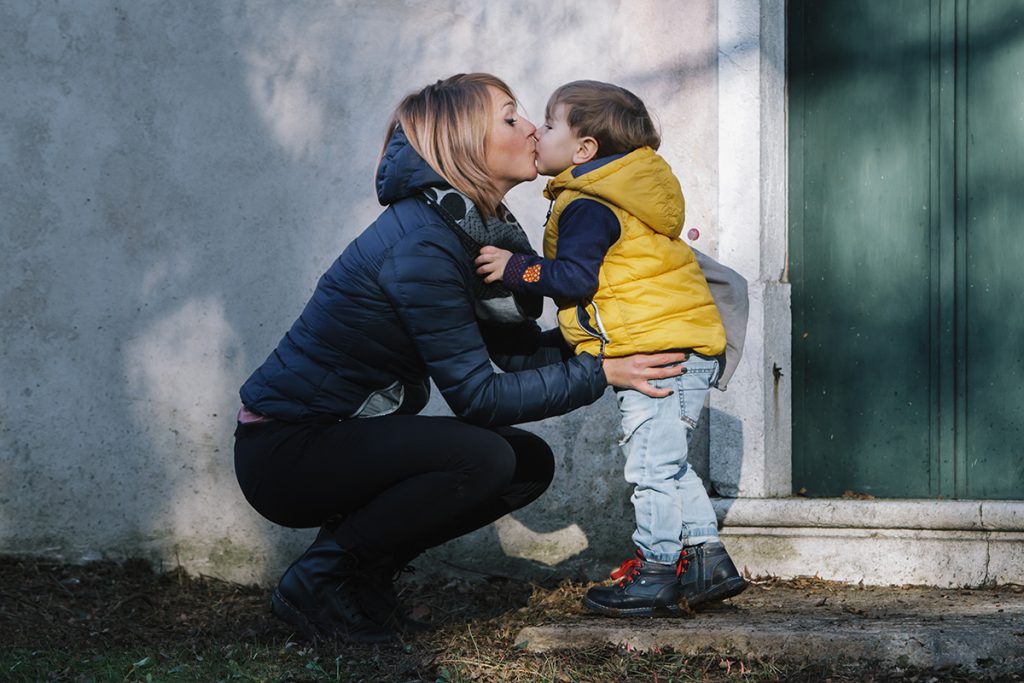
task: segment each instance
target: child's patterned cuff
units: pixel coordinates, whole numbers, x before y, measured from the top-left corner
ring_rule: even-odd
[[[519,289],[523,283],[535,283],[540,280],[541,264],[537,257],[527,254],[513,254],[507,262],[503,276],[503,284],[511,290]]]

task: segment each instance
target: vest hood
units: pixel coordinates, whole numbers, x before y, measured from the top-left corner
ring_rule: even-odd
[[[377,169],[376,178],[377,197],[381,205],[388,205],[411,196],[429,187],[449,187],[448,183],[435,171],[427,163],[412,146],[400,125],[391,136]]]
[[[644,147],[624,155],[595,160],[586,164],[571,167],[548,181],[544,194],[549,199],[554,199],[564,190],[571,189],[615,205],[637,218],[657,232],[674,238],[680,235],[685,215],[684,197],[679,183],[667,162],[649,147]]]

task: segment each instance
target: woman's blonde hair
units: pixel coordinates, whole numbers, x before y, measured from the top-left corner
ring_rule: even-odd
[[[397,126],[401,125],[412,146],[427,163],[453,187],[469,197],[484,217],[493,216],[502,200],[502,193],[495,184],[486,163],[487,132],[492,116],[492,99],[487,87],[492,86],[516,100],[509,86],[495,76],[484,73],[454,74],[405,97],[396,108],[388,126],[384,144],[385,148]]]

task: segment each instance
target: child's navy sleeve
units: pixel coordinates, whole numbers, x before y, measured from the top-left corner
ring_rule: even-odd
[[[539,294],[544,296],[577,300],[589,300],[598,288],[600,266],[608,250],[620,237],[621,227],[614,213],[602,203],[588,199],[578,199],[571,202],[559,217],[556,259],[544,259],[534,255],[514,254],[507,263],[502,282],[511,290]]]

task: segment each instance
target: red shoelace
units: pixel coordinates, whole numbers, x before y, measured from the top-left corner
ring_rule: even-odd
[[[619,586],[624,587],[626,583],[632,583],[638,574],[642,562],[644,561],[644,557],[640,549],[635,549],[635,556],[625,561],[616,569],[611,572],[610,577],[614,580],[619,580]],[[676,575],[679,576],[686,568],[688,563],[687,553],[685,549],[681,552],[679,559],[676,564]]]
[[[636,549],[634,558],[631,558],[623,562],[618,569],[612,571],[610,575],[613,580],[623,579],[619,583],[619,587],[624,587],[626,583],[631,583],[639,573],[639,567],[644,559],[640,549]]]

